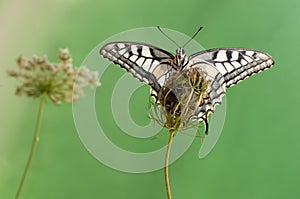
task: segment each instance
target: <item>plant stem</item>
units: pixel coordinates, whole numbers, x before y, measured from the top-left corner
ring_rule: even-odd
[[[174,134],[175,131],[171,129],[170,130],[170,134],[168,143],[167,148],[165,159],[165,164],[164,171],[166,190],[168,199],[171,199],[171,193],[169,181],[168,171],[168,167],[170,151],[173,138]]]
[[[22,178],[20,183],[16,194],[15,199],[18,199],[20,195],[22,188],[26,178],[30,165],[32,161],[33,156],[36,146],[36,145],[39,140],[39,133],[41,121],[43,109],[44,103],[47,95],[45,94],[47,93],[43,93],[40,98],[40,101],[38,114],[37,119],[36,126],[34,134],[33,142],[32,143],[31,148],[27,162]]]

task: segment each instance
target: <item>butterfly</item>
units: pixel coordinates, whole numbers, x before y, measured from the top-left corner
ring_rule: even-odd
[[[257,50],[242,48],[217,48],[201,51],[191,55],[186,55],[184,48],[180,47],[177,49],[175,55],[167,51],[155,46],[149,44],[137,42],[113,42],[105,44],[100,50],[100,54],[105,58],[120,66],[140,81],[151,86],[151,94],[157,101],[159,93],[172,74],[182,71],[188,71],[192,69],[198,69],[205,72],[205,77],[208,84],[203,99],[199,103],[197,109],[190,119],[198,121],[204,121],[206,129],[206,135],[208,132],[208,115],[214,112],[216,105],[221,104],[222,98],[225,95],[226,89],[234,85],[252,75],[267,69],[274,65],[274,60],[270,55],[261,51]]]

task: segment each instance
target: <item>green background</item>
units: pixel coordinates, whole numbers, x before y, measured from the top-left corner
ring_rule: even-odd
[[[96,45],[112,35],[133,28],[146,27],[159,25],[191,36],[200,25],[205,28],[195,39],[206,48],[221,47],[246,47],[266,51],[274,57],[276,64],[274,68],[250,78],[227,91],[227,114],[224,128],[221,137],[212,152],[203,160],[198,160],[199,140],[195,140],[191,147],[180,159],[170,166],[170,176],[173,198],[200,198],[213,199],[228,198],[232,199],[273,198],[300,198],[300,148],[299,107],[300,93],[298,89],[300,74],[299,64],[300,24],[300,0],[275,1],[269,0],[233,0],[221,1],[201,0],[169,1],[155,0],[149,1],[141,0],[125,1],[55,0],[51,1],[29,0],[0,0],[0,91],[1,95],[0,114],[0,199],[14,198],[27,158],[33,134],[38,105],[38,100],[17,97],[13,95],[17,81],[6,76],[6,70],[15,67],[14,59],[21,54],[28,56],[48,54],[50,60],[55,60],[59,48],[68,47],[73,55],[74,64],[78,66]],[[82,144],[76,131],[72,115],[72,108],[70,104],[54,105],[48,101],[45,107],[40,140],[21,198],[27,199],[104,198],[116,199],[121,198],[166,198],[163,176],[162,170],[144,174],[129,174],[110,169],[93,158]],[[110,120],[101,120],[111,129],[111,137],[120,147],[128,147],[135,151],[146,151],[152,147],[148,139],[148,148],[135,140],[136,146],[132,144]],[[144,123],[145,111],[144,107],[148,90],[142,89],[136,93],[135,105],[142,111],[132,113],[137,122]],[[101,79],[103,86],[116,81],[124,71],[116,67],[109,72],[108,77]],[[100,104],[108,93],[100,87],[97,96]],[[166,143],[168,136],[164,135],[158,139],[160,143]]]

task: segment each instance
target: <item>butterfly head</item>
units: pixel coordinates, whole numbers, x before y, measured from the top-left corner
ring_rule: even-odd
[[[188,58],[186,54],[185,55],[185,50],[182,48],[178,48],[176,51],[175,59],[175,63],[178,65],[179,69],[183,69],[184,67],[188,62]]]

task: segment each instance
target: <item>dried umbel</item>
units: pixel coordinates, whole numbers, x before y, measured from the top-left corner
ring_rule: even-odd
[[[21,56],[17,60],[18,69],[14,70],[9,70],[8,73],[11,77],[18,79],[21,83],[17,86],[16,95],[25,95],[31,98],[40,98],[40,102],[36,125],[34,136],[26,166],[16,194],[15,199],[18,199],[20,195],[34,154],[39,137],[43,109],[47,96],[53,103],[70,102],[78,100],[83,94],[82,87],[86,86],[95,87],[100,85],[97,72],[92,72],[85,67],[82,67],[74,69],[72,65],[72,59],[68,49],[60,49],[58,57],[59,63],[50,63],[45,56],[41,58],[34,56],[31,59]]]
[[[165,127],[172,130],[178,130],[190,127],[195,123],[190,119],[197,113],[197,109],[200,103],[201,104],[207,88],[208,83],[206,79],[207,74],[199,69],[192,68],[190,69],[172,73],[164,85],[160,90],[158,94],[158,102],[152,104],[153,108],[150,113],[153,119]]]
[[[17,59],[17,63],[18,69],[14,70],[9,70],[8,73],[11,76],[17,79],[21,82],[17,87],[16,91],[16,95],[25,95],[31,98],[35,98],[39,97],[44,93],[48,96],[51,101],[55,103],[70,102],[78,100],[83,94],[82,86],[83,87],[88,85],[92,87],[99,86],[100,84],[98,80],[98,72],[92,72],[86,67],[73,68],[72,62],[72,58],[70,54],[68,49],[60,49],[59,53],[58,58],[59,63],[50,63],[46,56],[42,57],[33,56],[32,58],[28,58],[21,56]]]

